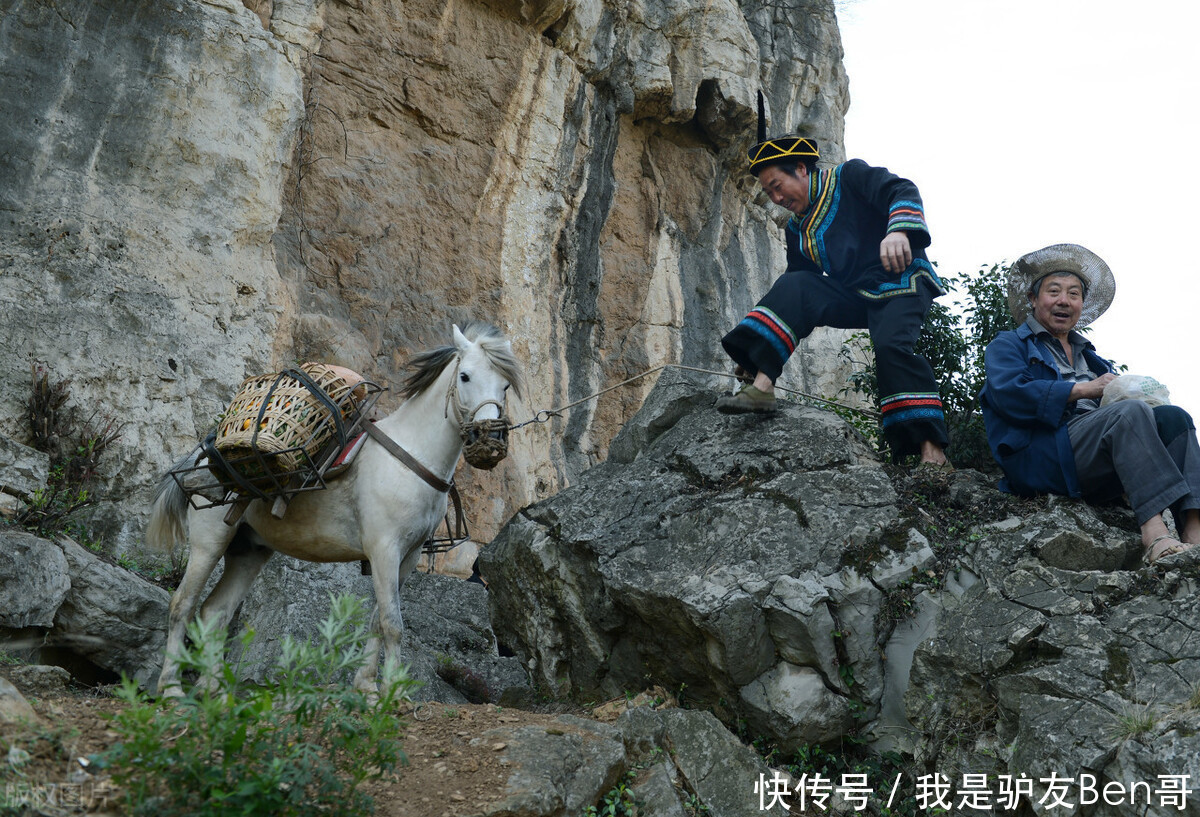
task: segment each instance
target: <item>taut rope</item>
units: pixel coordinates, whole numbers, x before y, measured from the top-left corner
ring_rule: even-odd
[[[737,375],[678,364],[662,364],[635,375],[614,385],[596,392],[560,407],[538,411],[532,419],[510,426],[511,431],[536,423],[544,423],[553,417],[561,416],[562,412],[614,390],[665,369],[670,368],[736,379],[740,379]],[[848,406],[829,399],[808,394],[792,389],[776,386],[776,390],[799,396],[805,399],[833,406],[845,410],[854,412],[875,419],[879,418],[878,412]]]

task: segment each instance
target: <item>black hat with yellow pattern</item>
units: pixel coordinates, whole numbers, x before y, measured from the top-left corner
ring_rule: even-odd
[[[758,142],[748,151],[749,171],[756,176],[764,169],[769,166],[786,162],[810,164],[820,158],[816,140],[792,134],[767,139],[764,97],[760,90],[758,95]]]

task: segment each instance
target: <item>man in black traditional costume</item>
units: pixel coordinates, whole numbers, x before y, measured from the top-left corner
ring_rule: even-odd
[[[785,228],[788,268],[746,318],[721,340],[725,350],[752,382],[718,400],[717,408],[724,413],[769,413],[777,409],[773,386],[798,342],[819,326],[868,329],[874,346],[883,430],[895,458],[918,453],[923,463],[949,466],[944,452],[948,439],[937,383],[929,363],[913,350],[932,300],[945,292],[924,251],[930,242],[918,188],[910,181],[856,159],[826,170],[816,169],[819,153],[814,140],[795,135],[767,139],[762,99],[760,94],[758,142],[749,152],[749,167],[772,202],[793,212]]]

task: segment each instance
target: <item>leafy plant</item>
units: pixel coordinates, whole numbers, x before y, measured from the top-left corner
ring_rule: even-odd
[[[77,512],[95,503],[94,486],[99,477],[99,462],[105,451],[119,438],[124,425],[95,411],[86,417],[70,404],[70,379],[52,380],[46,367],[31,363],[31,391],[27,406],[27,414],[34,448],[49,455],[51,470],[46,487],[35,491],[14,519],[17,524],[41,536],[51,536],[66,531],[73,524],[76,533],[84,533],[84,539],[92,538],[67,519]]]
[[[373,811],[372,800],[358,787],[407,761],[399,743],[403,724],[393,713],[415,683],[403,668],[388,663],[377,698],[350,687],[345,678],[364,661],[363,646],[368,636],[367,615],[359,599],[344,595],[331,598],[331,610],[313,644],[285,638],[280,659],[263,685],[240,685],[235,668],[225,660],[225,630],[199,620],[189,626],[190,643],[178,658],[183,669],[198,674],[200,681],[171,704],[161,705],[147,698],[132,680],[125,679],[116,694],[130,706],[112,719],[121,741],[93,759],[121,785],[130,815],[359,815]]]
[[[634,776],[632,772],[627,772],[623,779],[607,793],[603,797],[599,804],[587,807],[584,812],[585,817],[633,817],[636,813],[636,805],[632,793],[629,788]]]
[[[52,536],[66,529],[68,516],[94,503],[93,495],[79,483],[69,483],[64,470],[61,466],[52,468],[45,488],[36,489],[14,517],[14,522],[24,528],[41,536]]]
[[[50,455],[52,467],[61,468],[64,481],[69,485],[84,485],[91,482],[97,477],[99,460],[104,453],[120,436],[125,424],[94,411],[84,417],[76,407],[67,405],[70,398],[70,379],[51,380],[49,371],[43,366],[31,364],[31,396],[27,405],[29,421],[35,448]]]
[[[949,304],[939,300],[932,304],[914,350],[928,360],[937,377],[955,464],[983,470],[993,467],[977,396],[985,383],[984,354],[987,346],[1000,332],[1015,326],[1008,309],[1002,266],[997,264],[960,277],[941,277],[946,289],[953,298]],[[854,334],[841,356],[855,367],[843,392],[857,392],[877,402],[879,397],[876,371],[869,336],[866,332]],[[879,430],[875,428],[873,436],[882,448],[886,445]]]

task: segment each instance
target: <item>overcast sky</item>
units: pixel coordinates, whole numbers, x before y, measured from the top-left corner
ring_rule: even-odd
[[[845,134],[846,155],[884,166],[918,183],[934,243],[928,252],[944,273],[973,270],[1058,242],[1078,243],[1098,253],[1112,268],[1118,284],[1114,306],[1096,322],[1091,338],[1100,353],[1128,365],[1130,373],[1154,376],[1169,387],[1174,401],[1200,417],[1200,328],[1195,300],[1200,290],[1200,70],[1200,1],[1168,0],[1141,5],[1098,0],[841,0],[837,3],[851,97]]]

